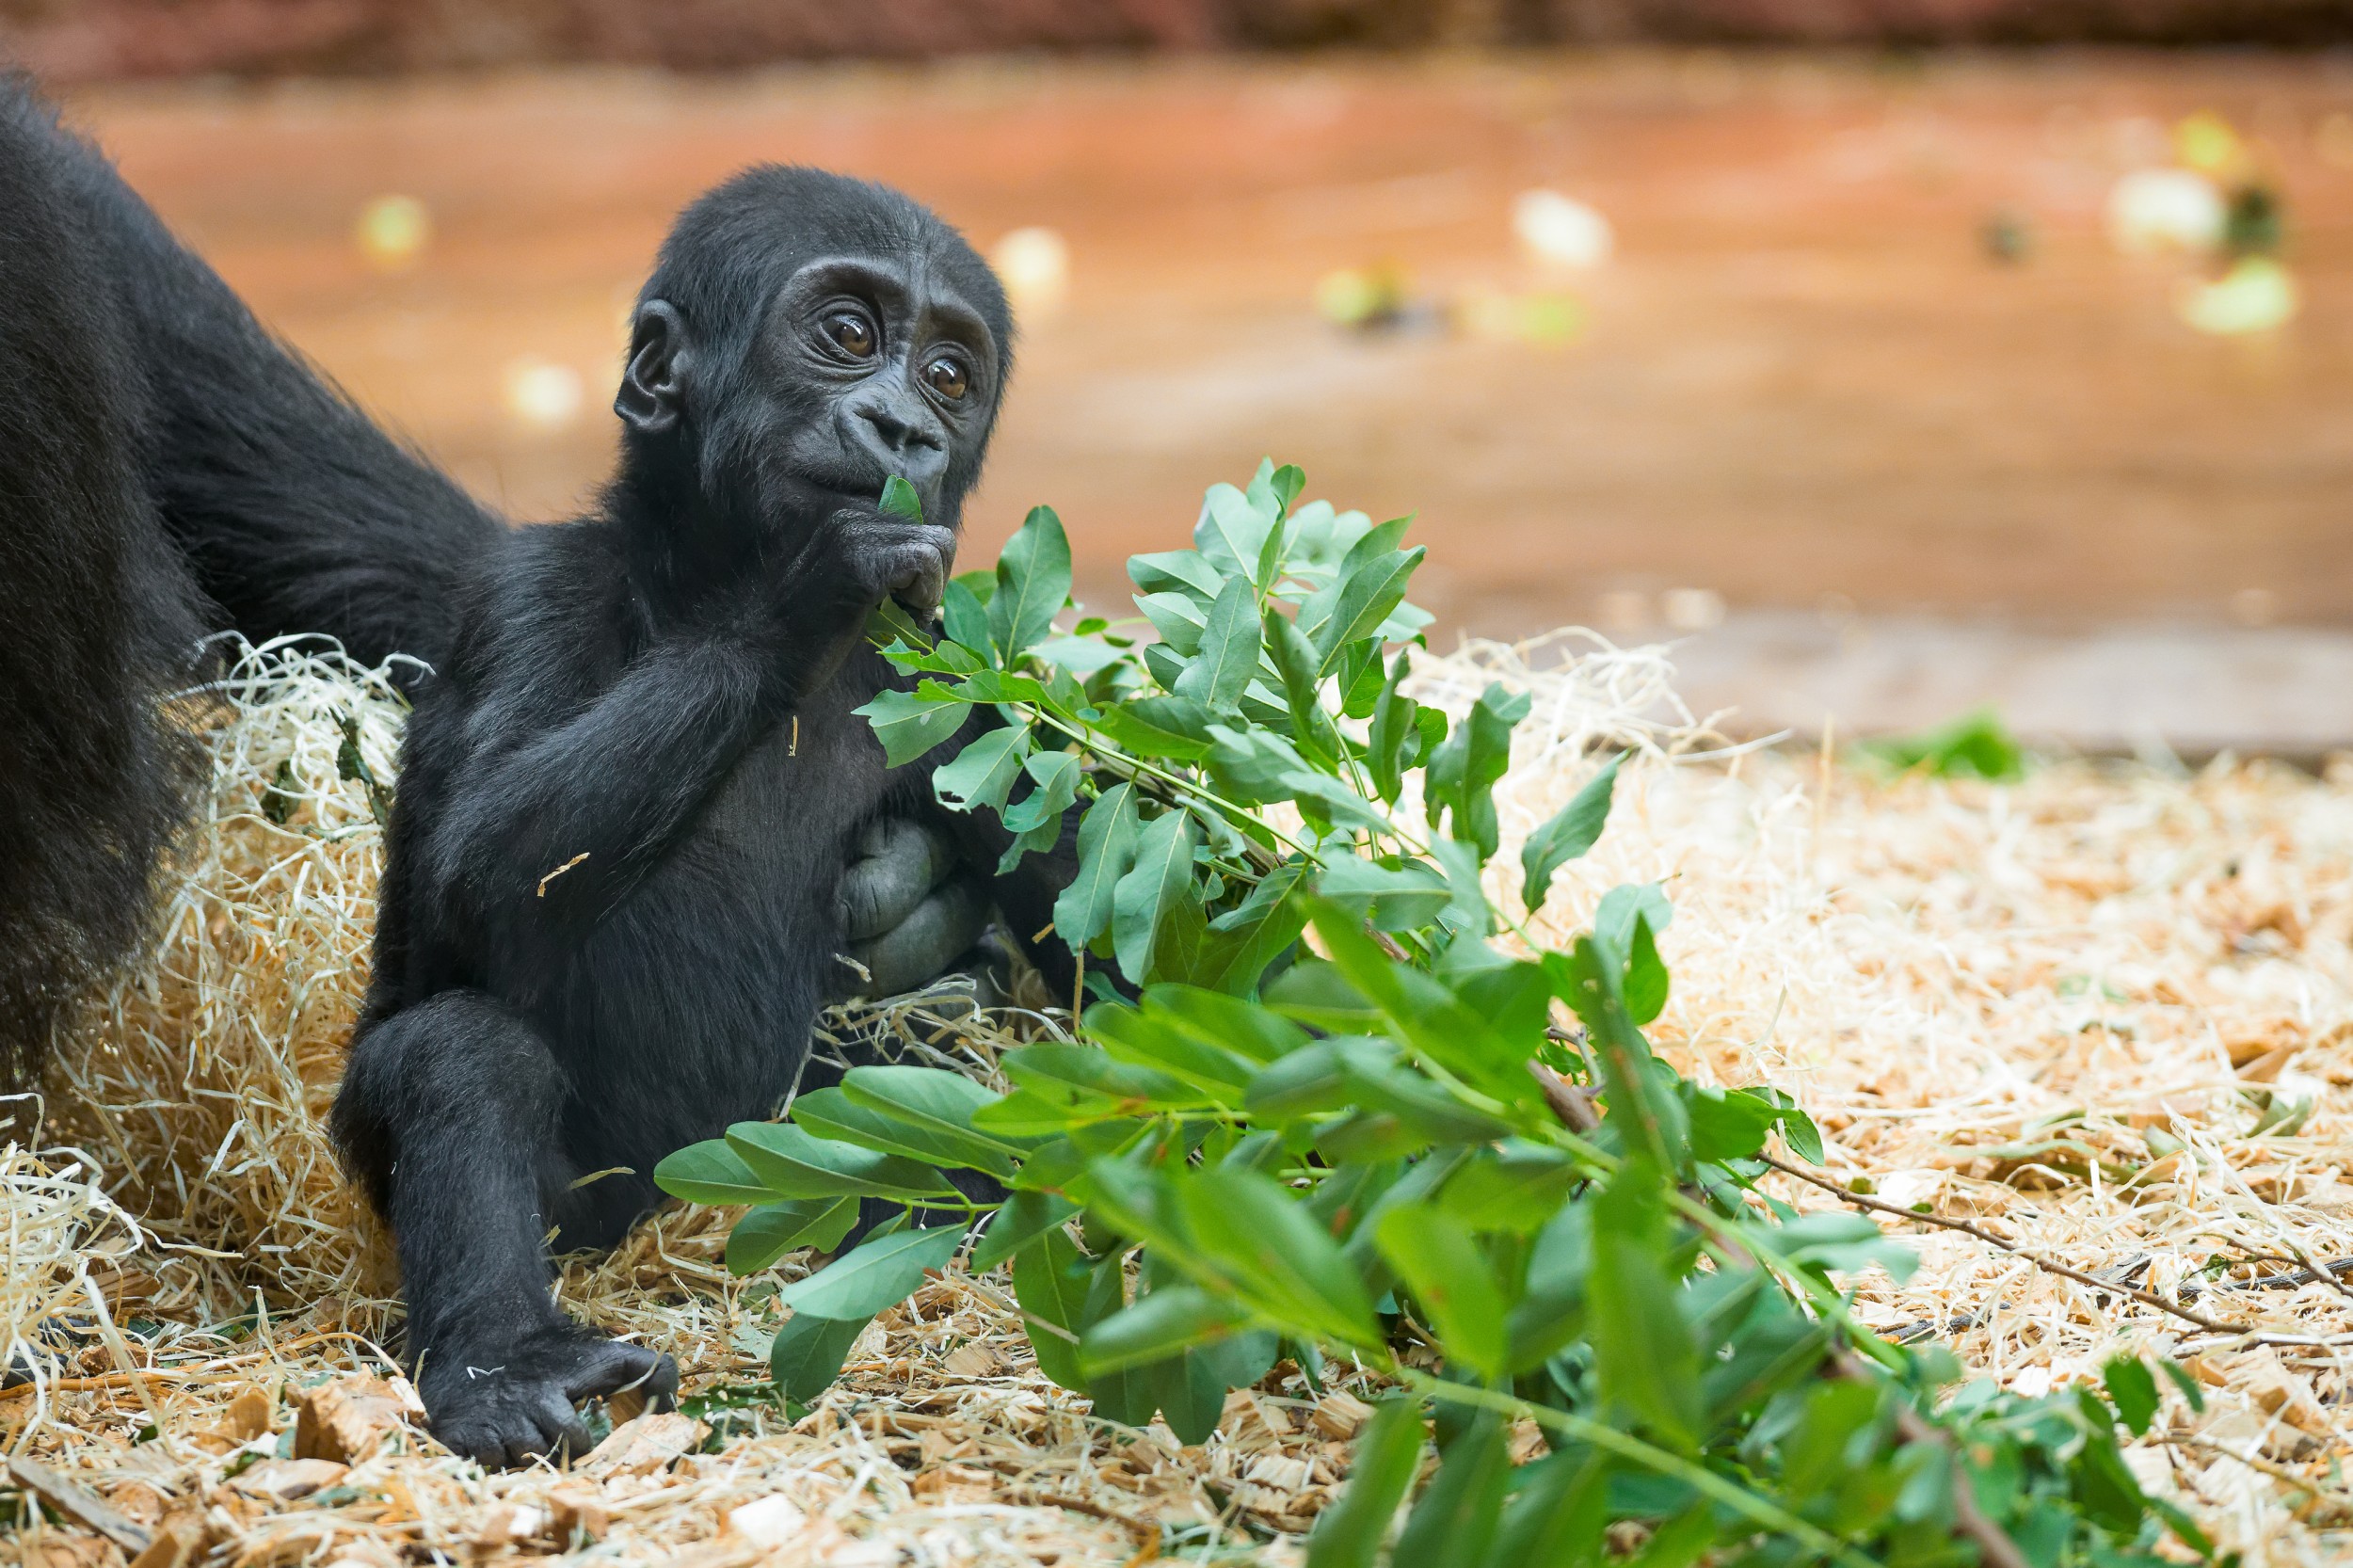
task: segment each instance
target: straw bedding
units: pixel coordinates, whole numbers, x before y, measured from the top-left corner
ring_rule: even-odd
[[[1864,1315],[1893,1333],[1943,1336],[1975,1371],[2031,1391],[2090,1376],[2120,1349],[2175,1355],[2208,1387],[2202,1416],[2174,1396],[2132,1462],[2254,1563],[2341,1560],[2349,1542],[2353,1284],[2325,1267],[2353,1255],[2353,778],[2223,760],[2201,772],[2057,760],[2014,785],[1868,776],[1812,747],[1723,748],[1674,703],[1664,656],[1576,640],[1428,660],[1421,695],[1458,709],[1494,678],[1537,695],[1501,797],[1509,840],[1566,800],[1602,744],[1638,746],[1600,850],[1565,871],[1540,927],[1565,936],[1616,881],[1665,877],[1678,912],[1662,943],[1675,989],[1656,1038],[1689,1072],[1796,1091],[1826,1128],[1830,1174],[1917,1240],[1925,1266],[1902,1288],[1875,1272],[1854,1281]],[[632,1427],[583,1468],[485,1477],[401,1427],[346,1469],[256,1462],[288,1448],[306,1389],[361,1372],[389,1378],[393,1286],[383,1236],[338,1177],[321,1123],[363,977],[380,840],[362,769],[389,781],[402,711],[387,679],[321,651],[284,647],[247,658],[206,715],[215,787],[168,885],[152,960],[94,1007],[46,1084],[45,1146],[0,1154],[0,1322],[12,1384],[0,1392],[0,1445],[112,1506],[116,1529],[193,1519],[216,1563],[478,1561],[564,1547],[609,1560],[935,1565],[1139,1562],[1159,1555],[1296,1563],[1298,1537],[1344,1476],[1366,1387],[1317,1397],[1287,1368],[1233,1400],[1206,1448],[1102,1424],[1033,1370],[1002,1277],[945,1277],[869,1329],[841,1384],[796,1425],[759,1395],[778,1279],[731,1280],[719,1263],[726,1216],[665,1213],[611,1256],[570,1261],[559,1287],[569,1310],[677,1354],[699,1419]],[[952,985],[827,1022],[986,1078],[999,1044],[1061,1025],[1042,1010],[984,1016]],[[67,1512],[0,1536],[0,1560],[102,1564],[129,1554]],[[2209,1328],[2134,1299],[2133,1288],[2178,1296]],[[1917,1205],[1979,1228],[1972,1235],[1903,1219]],[[1797,1202],[1839,1201],[1790,1181]]]

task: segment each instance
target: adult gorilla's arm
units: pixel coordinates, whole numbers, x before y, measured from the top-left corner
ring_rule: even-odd
[[[0,78],[0,109],[13,145],[54,173],[89,233],[91,268],[74,285],[101,292],[122,312],[141,374],[132,381],[143,407],[141,457],[148,491],[174,545],[219,612],[215,624],[233,627],[255,644],[287,633],[331,634],[363,664],[403,652],[438,664],[456,629],[457,587],[479,552],[504,533],[504,524],[431,462],[385,432],[312,364],[264,328],[211,266],[179,241],[98,150],[65,129],[24,77]]]

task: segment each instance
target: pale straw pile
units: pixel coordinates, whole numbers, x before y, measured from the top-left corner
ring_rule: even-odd
[[[1825,1126],[1832,1178],[1890,1207],[1975,1223],[1982,1237],[1882,1217],[1918,1239],[1924,1267],[1901,1288],[1876,1272],[1855,1281],[1861,1312],[1892,1332],[1944,1336],[1974,1371],[2034,1391],[2090,1376],[2120,1349],[2185,1358],[2209,1393],[2202,1416],[2174,1395],[2134,1463],[2253,1563],[2340,1560],[2353,1489],[2340,1479],[2353,1288],[2296,1272],[2353,1256],[2346,1084],[2353,1083],[2353,785],[2226,760],[2195,776],[2073,761],[2046,765],[2017,785],[1871,779],[1815,750],[1727,747],[1675,702],[1667,657],[1577,636],[1423,660],[1419,695],[1458,711],[1495,679],[1535,696],[1506,785],[1497,892],[1516,899],[1514,839],[1568,797],[1609,752],[1632,748],[1609,833],[1593,857],[1565,869],[1537,930],[1565,938],[1614,882],[1665,877],[1678,914],[1662,940],[1675,991],[1655,1036],[1691,1073],[1795,1090]],[[609,1560],[932,1565],[1140,1562],[1156,1554],[1292,1564],[1300,1534],[1344,1477],[1365,1385],[1319,1396],[1288,1366],[1231,1404],[1207,1448],[1105,1425],[1033,1371],[1002,1275],[941,1279],[868,1331],[842,1383],[796,1425],[760,1392],[776,1286],[808,1265],[737,1282],[719,1264],[727,1215],[669,1212],[608,1258],[574,1261],[560,1285],[570,1311],[678,1355],[702,1424],[671,1449],[612,1451],[581,1471],[484,1476],[409,1432],[306,1497],[240,1487],[229,1472],[288,1434],[301,1389],[334,1374],[390,1371],[380,1347],[397,1325],[382,1239],[337,1176],[321,1123],[363,976],[380,842],[365,785],[338,764],[349,720],[367,765],[388,782],[402,712],[387,680],[320,652],[283,648],[239,665],[214,728],[215,789],[168,894],[154,958],[102,1004],[48,1084],[53,1149],[0,1159],[0,1324],[19,1385],[0,1393],[0,1440],[149,1524],[173,1507],[207,1509],[216,1563],[476,1560],[553,1549],[543,1520],[584,1487],[605,1515],[579,1552]],[[826,1023],[986,1079],[1001,1045],[1065,1023],[1044,1010],[981,1017],[956,985]],[[122,1550],[70,1522],[0,1537],[0,1560],[107,1562]],[[2133,1298],[2133,1288],[2178,1298],[2207,1328]],[[2110,1281],[2106,1290],[2041,1270],[2036,1257]],[[1787,1196],[1828,1205],[1829,1192],[1786,1180]]]

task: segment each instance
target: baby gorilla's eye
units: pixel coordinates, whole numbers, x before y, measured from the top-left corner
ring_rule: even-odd
[[[936,393],[951,401],[961,400],[968,392],[969,384],[967,371],[963,364],[952,356],[942,356],[932,360],[925,368],[923,374],[926,382]]]
[[[844,311],[828,315],[823,323],[824,333],[841,350],[856,358],[870,358],[875,351],[877,334],[873,324],[864,315],[856,312]]]

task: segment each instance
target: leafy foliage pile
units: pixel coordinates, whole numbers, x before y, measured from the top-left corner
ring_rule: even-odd
[[[1405,526],[1299,501],[1300,472],[1267,466],[1245,487],[1210,488],[1190,548],[1130,561],[1148,639],[1091,617],[1058,634],[1071,583],[1067,539],[1051,511],[1034,510],[994,568],[952,584],[936,635],[886,612],[876,638],[910,684],[864,709],[895,766],[927,754],[981,705],[1000,718],[935,775],[943,803],[1001,817],[1012,860],[1053,842],[1066,809],[1082,801],[1079,875],[1054,909],[1057,929],[1088,956],[1080,1037],[1008,1052],[1001,1096],[952,1072],[877,1064],[794,1100],[786,1123],[743,1125],[665,1160],[656,1178],[691,1202],[755,1205],[730,1237],[729,1267],[754,1272],[797,1246],[840,1247],[867,1199],[899,1206],[856,1246],[781,1293],[793,1312],[771,1355],[781,1391],[805,1401],[829,1385],[864,1325],[967,1248],[973,1270],[1008,1265],[1040,1369],[1112,1420],[1206,1441],[1231,1390],[1289,1359],[1311,1380],[1370,1372],[1396,1387],[1360,1440],[1351,1485],[1310,1538],[1310,1568],[1534,1568],[1625,1554],[1662,1568],[1692,1562],[2153,1563],[2161,1533],[2210,1556],[2193,1523],[2140,1489],[2119,1451],[2118,1422],[2145,1431],[2160,1400],[2148,1364],[2112,1363],[2105,1385],[2028,1400],[1960,1377],[1949,1352],[1894,1346],[1854,1321],[1835,1273],[1912,1262],[1865,1217],[1797,1211],[1756,1189],[1769,1138],[1818,1160],[1819,1134],[1794,1102],[1771,1090],[1720,1090],[1683,1080],[1644,1040],[1671,984],[1656,943],[1673,910],[1657,885],[1617,888],[1569,952],[1544,951],[1482,888],[1500,838],[1493,795],[1528,699],[1492,686],[1458,725],[1403,695],[1423,616],[1403,599],[1422,551],[1403,547]],[[1520,904],[1539,908],[1556,872],[1605,830],[1616,762],[1525,840]],[[997,1202],[966,1197],[946,1172],[982,1173],[1002,1186]],[[1514,1464],[1518,1422],[1542,1430],[1538,1456]]]

